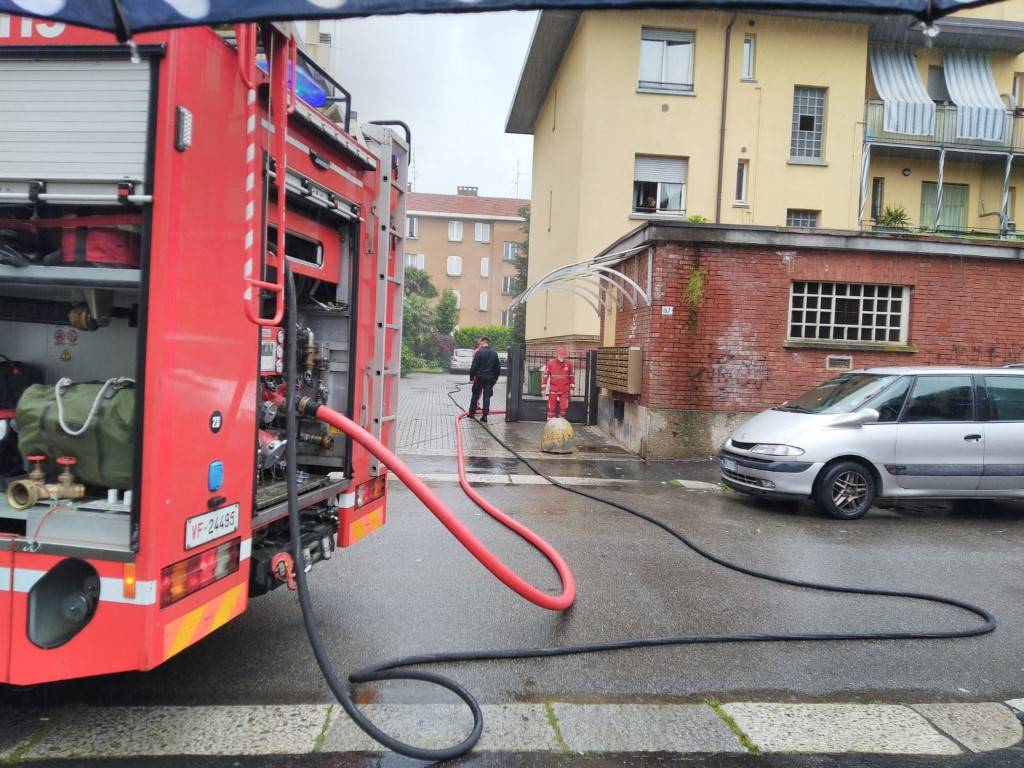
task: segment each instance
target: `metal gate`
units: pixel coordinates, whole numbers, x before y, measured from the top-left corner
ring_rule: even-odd
[[[525,345],[509,349],[507,384],[506,421],[545,421],[548,398],[541,395],[541,384],[544,366],[553,355],[549,354],[528,353]],[[595,424],[597,419],[596,371],[596,350],[568,356],[574,366],[575,382],[571,395],[568,416],[570,423]]]

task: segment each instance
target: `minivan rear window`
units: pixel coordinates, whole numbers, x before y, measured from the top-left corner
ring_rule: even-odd
[[[853,373],[839,376],[815,387],[801,396],[778,407],[774,410],[813,414],[833,414],[850,413],[861,407],[900,377],[892,375]]]

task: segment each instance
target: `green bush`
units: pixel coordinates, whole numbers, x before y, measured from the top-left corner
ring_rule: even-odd
[[[427,367],[426,361],[418,357],[412,352],[407,344],[403,342],[401,360],[401,375],[406,376],[410,371],[420,369]]]
[[[489,326],[467,326],[457,329],[455,334],[456,346],[460,348],[475,348],[478,338],[486,336],[490,341],[490,346],[496,350],[503,351],[513,345],[514,329],[499,325],[491,325]]]

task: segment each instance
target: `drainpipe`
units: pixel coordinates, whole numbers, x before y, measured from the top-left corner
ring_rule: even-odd
[[[727,106],[729,83],[729,74],[731,39],[731,33],[737,16],[734,12],[725,30],[721,114],[719,149],[718,156],[718,169],[716,203],[715,216],[714,220],[716,224],[721,222],[720,218],[721,214],[724,167],[724,154],[726,130]]]

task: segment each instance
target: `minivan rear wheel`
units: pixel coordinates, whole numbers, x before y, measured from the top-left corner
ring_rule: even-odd
[[[842,461],[827,468],[817,484],[814,494],[814,500],[819,510],[829,517],[848,520],[862,517],[872,505],[877,495],[876,483],[873,475],[867,467],[855,461]]]

